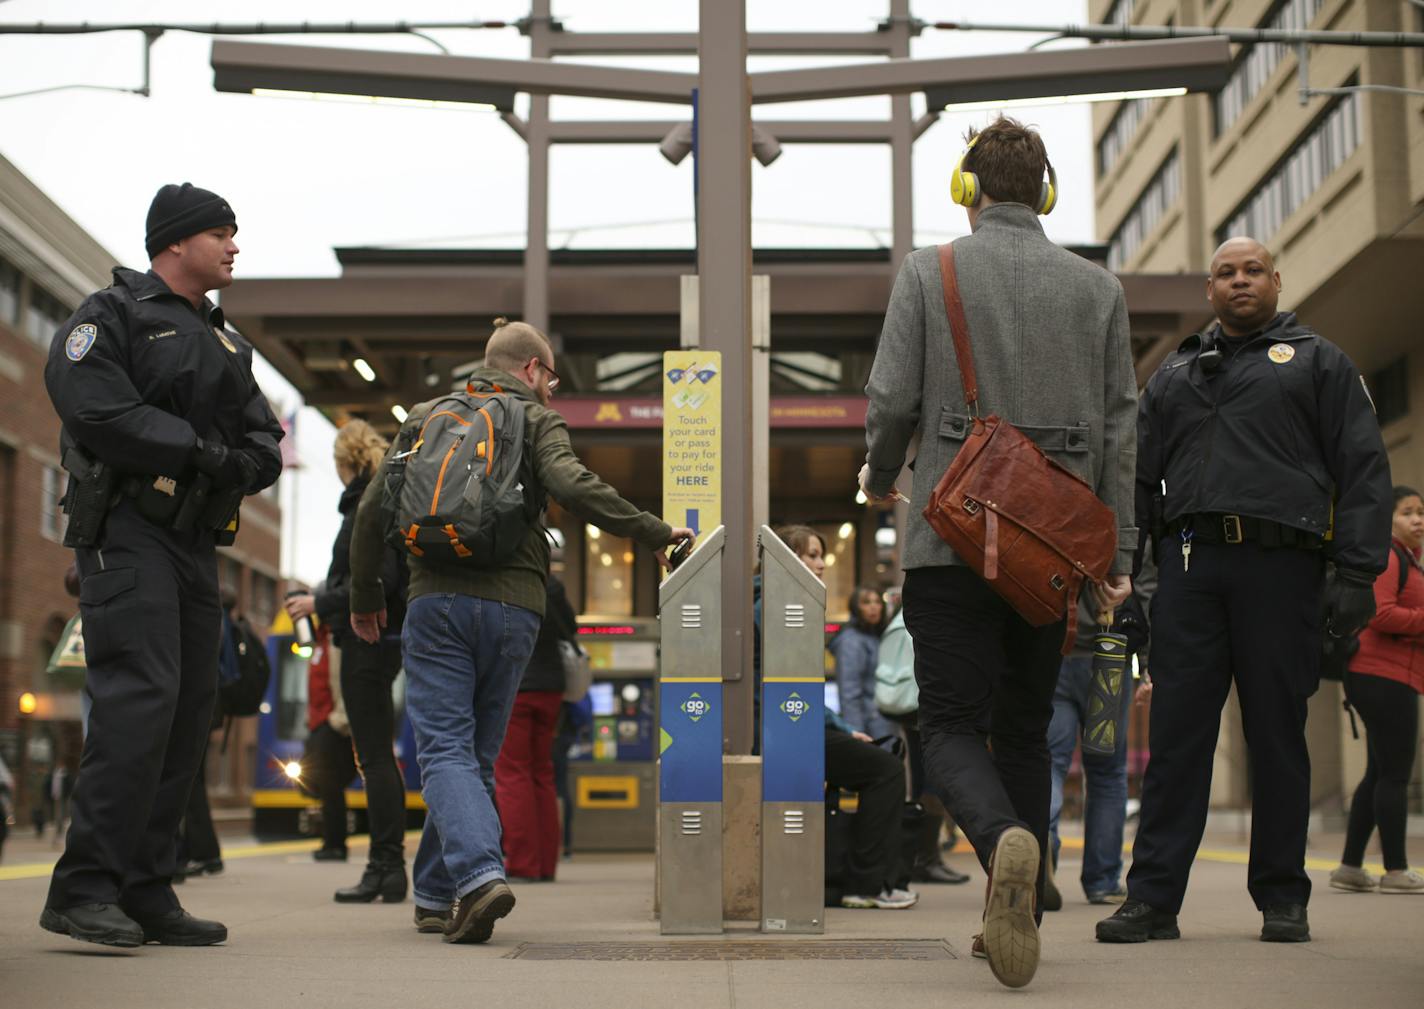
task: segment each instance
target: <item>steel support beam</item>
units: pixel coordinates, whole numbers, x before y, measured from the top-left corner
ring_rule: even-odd
[[[753,120],[756,127],[770,133],[781,143],[840,144],[871,144],[891,142],[894,126],[890,121],[862,120],[835,121]],[[614,121],[556,121],[550,124],[549,139],[554,144],[619,144],[658,143],[672,130],[686,123],[672,120]]]
[[[1203,38],[1060,50],[930,59],[897,59],[858,65],[761,72],[750,75],[755,104],[926,91],[931,110],[951,103],[1095,93],[1182,86],[1190,91],[1217,90],[1226,83],[1231,58],[1229,45],[1224,38]]]
[[[557,94],[686,105],[697,80],[694,74],[586,65],[535,58],[524,60],[241,42],[214,41],[211,57],[217,91],[248,92],[256,88],[486,103],[511,112],[513,93]]]
[[[699,336],[702,347],[721,353],[723,374],[722,515],[727,537],[723,584],[724,748],[732,754],[750,754],[753,741],[752,609],[750,596],[755,538],[753,494],[767,494],[767,474],[752,471],[753,410],[751,346],[751,122],[746,60],[745,0],[699,0],[699,87],[698,214]]]
[[[524,258],[525,274],[522,304],[522,320],[547,334],[549,325],[549,275],[550,271],[548,239],[549,169],[549,95],[533,94],[530,99],[529,116],[525,131],[528,153],[526,249]],[[539,60],[547,57],[550,33],[550,0],[533,0],[529,28],[532,56]]]
[[[695,33],[585,33],[552,32],[550,40],[550,55],[697,55],[699,36]],[[747,36],[747,52],[757,55],[891,55],[891,32],[868,32],[752,33]]]

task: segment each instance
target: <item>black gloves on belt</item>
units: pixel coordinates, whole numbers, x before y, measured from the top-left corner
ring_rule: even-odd
[[[1375,578],[1368,573],[1337,567],[1332,578],[1326,582],[1325,608],[1326,630],[1330,634],[1339,638],[1359,633],[1376,613],[1376,603],[1373,589]]]
[[[191,461],[195,468],[212,478],[214,486],[219,489],[241,489],[245,491],[253,484],[257,475],[257,465],[244,451],[230,449],[220,441],[213,439],[206,440],[199,438],[196,442]]]

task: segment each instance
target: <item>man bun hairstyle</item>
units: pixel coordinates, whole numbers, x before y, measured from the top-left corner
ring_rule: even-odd
[[[385,455],[389,443],[367,421],[356,418],[347,421],[337,432],[334,443],[333,452],[336,463],[357,475],[369,478],[373,476]]]
[[[511,372],[521,370],[532,357],[549,364],[552,360],[552,349],[547,338],[536,328],[524,322],[511,322],[504,316],[494,319],[494,330],[486,343],[484,363],[485,367]]]
[[[996,201],[1020,203],[1035,208],[1039,207],[1048,160],[1045,146],[1037,131],[1010,117],[1001,116],[982,130],[969,129],[965,142],[976,141],[965,157],[963,168],[977,175],[981,191]]]

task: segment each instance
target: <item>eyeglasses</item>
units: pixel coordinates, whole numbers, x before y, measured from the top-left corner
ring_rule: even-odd
[[[549,365],[540,359],[536,358],[539,364],[548,374],[547,388],[551,394],[557,390],[560,384],[561,379],[557,372]]]

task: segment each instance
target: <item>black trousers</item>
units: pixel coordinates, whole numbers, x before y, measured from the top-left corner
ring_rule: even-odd
[[[205,742],[204,750],[195,774],[184,816],[179,845],[178,859],[180,863],[186,861],[209,862],[220,860],[221,851],[212,817],[205,777],[207,746]]]
[[[1047,850],[1051,779],[1047,734],[1051,718],[1065,624],[1033,628],[968,567],[949,566],[912,569],[905,574],[904,618],[914,643],[916,677],[920,692],[919,727],[929,788],[941,798],[953,819],[969,839],[985,869],[1000,834],[1012,825],[1028,828],[1039,841],[1041,859]]]
[[[1252,775],[1252,821],[1248,889],[1257,906],[1308,903],[1311,887],[1304,865],[1310,798],[1310,767],[1305,734],[1307,700],[1318,688],[1324,560],[1318,551],[1209,543],[1195,544],[1186,569],[1176,543],[1168,542],[1160,559],[1158,591],[1152,602],[1150,756],[1144,779],[1140,822],[1127,883],[1130,896],[1169,913],[1179,912],[1205,826],[1222,707],[1234,682],[1241,708]]]
[[[1346,695],[1366,726],[1367,768],[1352,798],[1342,863],[1360,868],[1370,836],[1378,825],[1384,867],[1389,871],[1408,869],[1406,849],[1407,790],[1413,767],[1418,738],[1418,702],[1416,692],[1407,684],[1378,676],[1349,673],[1345,683]]]
[[[343,849],[347,847],[347,808],[345,790],[357,774],[354,750],[350,738],[339,733],[326,721],[311,731],[306,742],[306,759],[310,766],[313,790],[321,803],[323,847]]]
[[[843,891],[848,894],[874,897],[884,889],[892,888],[900,877],[901,825],[905,791],[904,766],[900,758],[881,748],[834,729],[825,730],[825,778],[830,786],[858,792],[858,804],[852,827]]]
[[[164,531],[138,515],[125,499],[108,514],[102,547],[76,550],[81,582],[80,602],[87,663],[86,682],[93,706],[74,793],[65,850],[54,870],[46,904],[59,909],[86,903],[116,903],[136,913],[162,913],[180,906],[170,884],[175,867],[176,838],[194,776],[207,744],[216,689],[220,614],[213,533]]]
[[[371,844],[369,858],[371,864],[402,864],[405,820],[405,792],[392,746],[395,728],[392,685],[401,668],[401,648],[398,640],[383,640],[374,645],[355,639],[342,643],[341,684],[359,771],[365,783]]]

